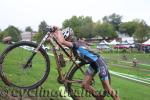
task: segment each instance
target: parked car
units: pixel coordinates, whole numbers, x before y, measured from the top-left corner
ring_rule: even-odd
[[[150,51],[150,46],[143,46],[142,48],[145,53],[149,53]]]
[[[116,45],[112,47],[115,49],[126,49],[130,48],[124,45],[118,44],[120,45]]]
[[[128,48],[134,48],[135,46],[135,44],[133,42],[132,44],[127,42],[128,41],[122,41],[121,44],[122,45]]]

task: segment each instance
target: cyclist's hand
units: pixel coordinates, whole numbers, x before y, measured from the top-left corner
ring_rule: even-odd
[[[56,27],[57,26],[47,26],[46,29],[47,32],[49,32],[53,33],[60,28]]]

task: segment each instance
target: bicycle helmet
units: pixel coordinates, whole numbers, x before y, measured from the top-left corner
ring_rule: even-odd
[[[73,28],[68,27],[64,29],[63,28],[62,33],[63,35],[65,40],[70,39],[72,39],[74,35],[74,33],[72,29]]]

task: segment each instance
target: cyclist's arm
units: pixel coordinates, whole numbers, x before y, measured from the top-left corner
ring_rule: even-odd
[[[65,40],[62,34],[62,31],[58,30],[54,32],[54,35],[55,37],[59,43],[68,47],[71,48],[73,47],[73,43]]]

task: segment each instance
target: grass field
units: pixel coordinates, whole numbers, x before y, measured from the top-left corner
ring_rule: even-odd
[[[137,53],[125,54],[128,56],[128,60],[124,61],[125,60],[121,60],[122,54],[114,53],[103,53],[102,55],[105,59],[106,57],[106,63],[108,60],[109,69],[113,71],[124,73],[128,74],[135,75],[142,78],[150,78],[150,70],[149,72],[150,66],[150,61],[149,63],[150,55],[148,54],[135,54]],[[122,78],[118,76],[114,75],[112,75],[112,86],[119,94],[121,98],[121,100],[149,100],[150,98],[150,93],[149,95],[150,89],[150,85],[148,85],[142,84],[137,82]],[[37,100],[50,100],[51,97],[51,100],[60,100],[64,99],[60,97],[59,94],[59,87],[62,86],[62,85],[57,82],[57,72],[55,67],[56,65],[54,60],[52,56],[49,56],[51,60],[51,71],[48,78],[41,87],[36,90],[33,90],[30,95],[31,95],[30,99]],[[6,99],[8,98],[4,96],[7,92],[11,94],[14,92],[21,93],[16,90],[6,86],[1,80],[0,83],[0,100],[2,99]],[[133,57],[137,57],[140,62],[137,69],[132,67],[132,63],[128,63],[128,62],[132,62]],[[29,75],[33,78],[33,80],[37,78],[38,74],[41,70],[42,69],[35,69],[37,70],[31,73],[33,74]],[[8,46],[0,43],[0,53]],[[45,91],[43,90],[48,91],[52,94],[48,95],[41,94]],[[15,73],[17,78],[17,74],[16,71],[10,69],[8,71],[13,72],[11,73],[16,72],[12,75],[15,75]],[[27,77],[24,77],[23,82],[27,82],[29,81]],[[41,65],[40,59],[36,64],[35,66]],[[106,97],[106,100],[113,100],[109,97]],[[96,88],[102,89],[101,84]],[[18,57],[10,57],[10,61],[12,58],[14,59]],[[19,83],[20,83],[19,79],[15,81]],[[95,81],[99,81],[99,79],[95,78],[98,79]],[[23,74],[24,73],[20,74],[23,75]],[[147,65],[142,65],[145,64]],[[33,97],[36,96],[38,97]]]

